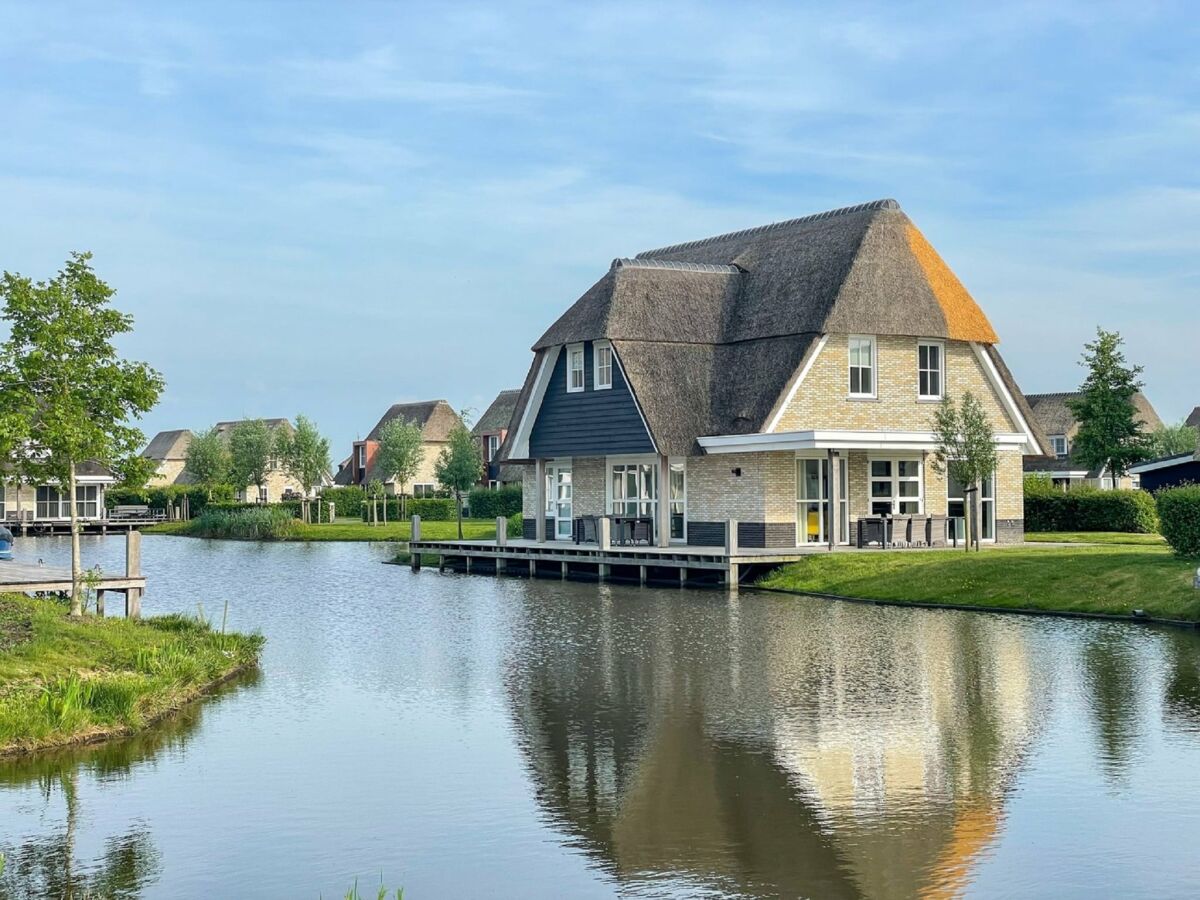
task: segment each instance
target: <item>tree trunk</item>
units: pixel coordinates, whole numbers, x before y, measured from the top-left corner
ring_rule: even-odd
[[[388,497],[385,491],[383,498],[383,523],[385,527],[387,523],[387,507]]]
[[[463,541],[462,515],[461,496],[461,492],[457,490],[455,492],[457,521],[458,539]]]
[[[81,617],[83,612],[82,607],[82,586],[81,551],[79,534],[78,511],[76,500],[76,477],[74,463],[70,461],[69,493],[70,528],[71,536],[71,567],[72,583],[70,613],[71,617]]]

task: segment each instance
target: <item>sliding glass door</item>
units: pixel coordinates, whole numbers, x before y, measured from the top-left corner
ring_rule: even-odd
[[[819,544],[828,542],[830,523],[830,486],[828,458],[814,458],[797,458],[796,463],[797,505],[797,544]],[[847,543],[849,538],[848,503],[848,468],[844,461],[840,467],[839,490],[839,532],[837,538],[838,543]]]

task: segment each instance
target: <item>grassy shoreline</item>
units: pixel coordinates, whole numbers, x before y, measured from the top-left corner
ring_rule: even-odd
[[[411,537],[411,523],[407,521],[373,525],[354,520],[321,524],[306,524],[297,522],[292,534],[268,540],[291,542],[408,542]],[[434,540],[446,540],[457,539],[457,524],[453,521],[422,521],[422,538]],[[145,528],[144,533],[149,534],[195,537],[207,537],[207,535],[195,533],[192,520],[159,524]],[[487,539],[495,536],[495,522],[481,520],[463,520],[464,539]]]
[[[941,605],[982,609],[1130,616],[1136,608],[1150,617],[1200,623],[1200,593],[1191,584],[1197,562],[1177,559],[1164,547],[1117,545],[1080,547],[1027,547],[997,548],[970,554],[960,551],[896,551],[815,555],[774,570],[757,583],[765,589],[801,594],[821,594],[900,604]]]
[[[1166,541],[1161,535],[1153,534],[1116,532],[1027,532],[1025,536],[1027,543],[1057,543],[1146,546],[1157,547],[1166,547]]]
[[[52,600],[37,600],[19,595],[0,595],[0,757],[94,742],[133,734],[159,721],[257,665],[263,640],[259,635],[221,634],[200,620],[177,615],[151,618],[138,622],[115,618],[71,620],[64,605]]]

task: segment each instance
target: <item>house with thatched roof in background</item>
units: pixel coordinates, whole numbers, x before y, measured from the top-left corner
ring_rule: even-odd
[[[400,488],[394,480],[377,470],[377,456],[380,433],[386,424],[396,419],[402,419],[418,425],[422,431],[424,455],[417,474],[408,487],[411,495],[417,497],[433,496],[440,486],[434,474],[434,465],[443,448],[447,445],[452,429],[462,423],[460,416],[446,400],[432,400],[418,402],[393,404],[382,416],[365,438],[353,443],[351,455],[341,463],[333,481],[339,486],[364,485],[377,478],[383,482],[388,493],[395,495]]]
[[[191,483],[189,477],[185,471],[187,450],[194,434],[188,429],[159,431],[151,440],[141,454],[142,459],[152,460],[157,467],[146,483],[150,486],[162,486]]]
[[[478,441],[485,469],[479,485],[494,488],[510,484],[520,485],[522,481],[522,470],[519,466],[502,465],[499,460],[499,450],[508,432],[513,412],[520,394],[520,389],[502,390],[472,427],[472,433]]]
[[[942,398],[971,392],[981,399],[995,433],[1000,469],[980,490],[983,539],[1008,543],[1023,540],[1022,456],[1045,452],[1028,406],[997,349],[998,337],[980,306],[894,200],[882,200],[657,249],[619,260],[539,338],[500,456],[523,467],[525,537],[537,540],[573,540],[581,517],[619,515],[649,518],[655,544],[721,545],[727,522],[737,521],[739,547],[783,547],[849,543],[857,522],[885,516],[947,516],[950,530],[961,525],[967,491],[931,467],[934,410]]]
[[[1082,399],[1081,391],[1026,395],[1036,423],[1046,437],[1046,454],[1027,455],[1023,463],[1024,473],[1052,479],[1054,485],[1065,490],[1082,485],[1087,485],[1101,489],[1128,488],[1138,487],[1138,476],[1131,474],[1115,480],[1108,471],[1081,464],[1071,451],[1080,426],[1070,407],[1070,401]],[[1138,421],[1143,431],[1148,434],[1162,427],[1162,422],[1151,402],[1139,391],[1133,399]]]

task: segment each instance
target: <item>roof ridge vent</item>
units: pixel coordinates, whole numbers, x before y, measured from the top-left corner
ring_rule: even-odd
[[[618,258],[613,260],[611,267],[613,270],[624,268],[661,269],[688,272],[725,274],[739,274],[746,270],[734,265],[729,265],[673,261],[650,259],[644,259],[640,258]]]
[[[900,210],[897,200],[886,198],[856,205],[839,208],[769,224],[727,233],[715,236],[640,252],[635,259],[641,260],[658,254],[686,249],[706,246],[720,241],[773,231],[853,213],[872,210],[891,209]]]

